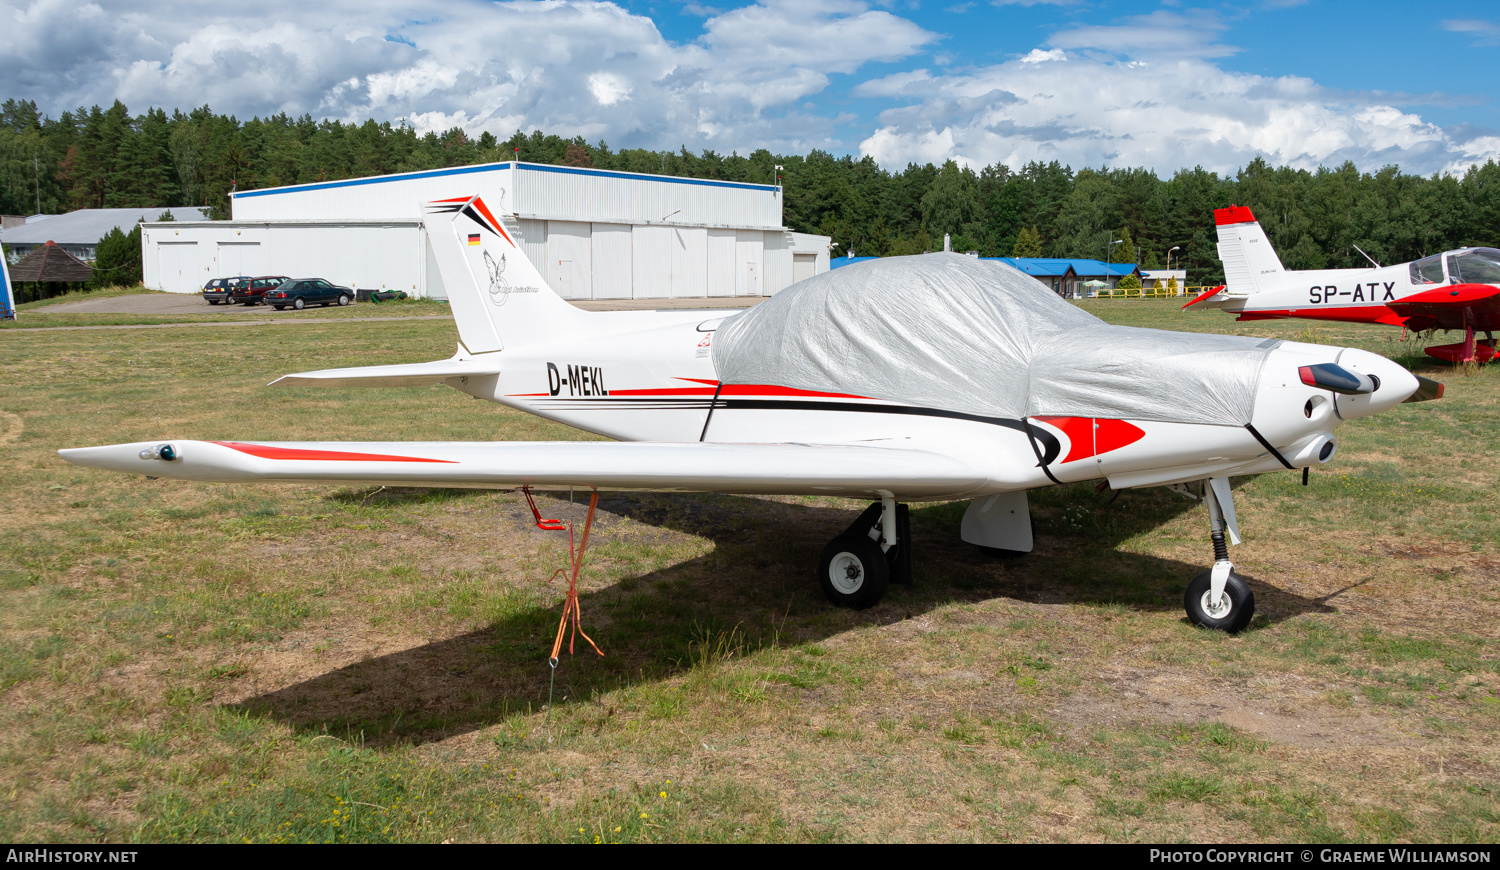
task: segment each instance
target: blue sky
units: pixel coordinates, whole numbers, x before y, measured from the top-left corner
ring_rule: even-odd
[[[36,100],[48,112],[120,98],[132,108],[209,106],[244,117],[282,111],[353,120],[375,117],[427,130],[461,126],[473,133],[538,129],[626,146],[804,153],[813,148],[872,157],[889,168],[950,158],[972,166],[1054,159],[1073,165],[1143,165],[1164,174],[1192,164],[1229,172],[1256,157],[1308,168],[1351,160],[1368,171],[1393,162],[1413,172],[1457,171],[1500,154],[1500,7],[1475,3],[1365,3],[867,2],[860,0],[761,0],[755,3],[550,0],[450,0],[440,5],[409,0],[271,0],[245,7],[170,0],[120,0],[105,7],[54,0],[0,0],[0,20],[14,21],[12,52],[0,54],[0,93]]]

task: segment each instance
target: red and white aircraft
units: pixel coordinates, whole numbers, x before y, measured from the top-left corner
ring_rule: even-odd
[[[824,549],[818,570],[819,583],[833,603],[858,608],[876,604],[890,582],[911,582],[911,551],[905,501],[969,499],[960,536],[1000,555],[1021,555],[1034,547],[1026,490],[1067,482],[1104,480],[1116,488],[1166,485],[1208,504],[1216,560],[1188,585],[1184,606],[1198,624],[1234,632],[1247,625],[1255,607],[1249,586],[1232,570],[1225,542],[1240,543],[1229,477],[1321,465],[1336,453],[1333,429],[1342,422],[1441,394],[1441,385],[1416,378],[1400,365],[1364,350],[1107,326],[1025,278],[991,289],[987,275],[1010,279],[1005,267],[947,253],[872,262],[811,279],[744,313],[676,311],[583,312],[552,293],[507,229],[479,197],[463,197],[427,204],[430,237],[462,342],[454,358],[426,363],[328,370],[286,375],[272,385],[421,386],[438,384],[618,440],[611,442],[403,442],[361,443],[165,440],[58,451],[68,462],[122,472],[200,481],[290,481],[448,487],[535,487],[848,496],[873,501],[857,522]],[[875,377],[851,376],[818,389],[783,382],[723,381],[722,345],[744,331],[732,318],[775,313],[882,269],[981,275],[970,296],[948,294],[956,324],[977,323],[999,304],[982,296],[1003,291],[1045,317],[1099,331],[1080,345],[1119,347],[1121,356],[1110,364],[1084,366],[1085,386],[1036,410],[1008,417],[985,413],[995,394],[1037,395],[1046,376],[1036,364],[1003,383],[992,380],[939,405],[897,397]],[[995,328],[923,344],[928,366],[897,365],[886,373],[942,388],[1003,354],[1000,333],[1011,321],[1000,318]],[[892,355],[932,311],[881,306],[857,291],[838,298],[872,318],[865,325],[789,317],[775,357],[794,355],[797,338],[819,328],[842,341],[871,323],[886,330]],[[1206,341],[1251,351],[1254,362],[1234,384],[1210,374],[1212,359],[1183,352],[1176,361],[1160,348]],[[1109,383],[1127,383],[1165,411],[1117,420],[1088,402],[1130,392]],[[1240,415],[1226,425],[1204,425],[1204,408],[1178,399],[1178,386],[1187,382],[1212,401],[1233,393]],[[1049,365],[1068,365],[1073,356],[1065,340],[1049,340],[1035,353],[1053,353]],[[1172,371],[1163,388],[1142,389],[1134,371],[1158,377]]]
[[[1500,329],[1500,250],[1493,248],[1464,248],[1397,265],[1355,269],[1286,271],[1248,206],[1215,210],[1219,255],[1224,266],[1226,284],[1183,306],[1217,307],[1238,314],[1240,321],[1294,318],[1402,326],[1415,332],[1436,329],[1464,331],[1464,341],[1425,348],[1427,355],[1450,362],[1490,362],[1497,354],[1493,332]],[[1485,341],[1476,343],[1475,331],[1485,332]]]

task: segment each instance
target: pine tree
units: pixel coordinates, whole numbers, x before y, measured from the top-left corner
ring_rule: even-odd
[[[1128,226],[1121,229],[1118,237],[1119,243],[1112,246],[1110,253],[1110,262],[1132,263],[1137,261],[1135,244]]]
[[[141,234],[138,222],[128,234],[122,233],[118,227],[112,228],[100,241],[96,249],[96,256],[88,285],[92,290],[113,286],[134,286],[142,283],[141,245]]]
[[[1017,237],[1012,256],[1020,258],[1037,258],[1042,256],[1042,244],[1040,236],[1035,227],[1023,227]]]

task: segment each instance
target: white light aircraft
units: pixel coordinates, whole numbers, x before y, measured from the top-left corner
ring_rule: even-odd
[[[861,608],[878,603],[889,584],[912,581],[907,501],[969,499],[960,536],[1005,557],[1029,552],[1034,542],[1026,490],[1063,483],[1103,479],[1116,488],[1166,485],[1207,503],[1216,562],[1189,583],[1184,606],[1197,624],[1237,632],[1254,614],[1253,594],[1230,562],[1226,543],[1240,543],[1229,477],[1321,465],[1334,456],[1339,423],[1440,394],[1441,387],[1380,356],[1357,349],[1108,326],[1008,267],[954,254],[933,254],[864,263],[817,276],[738,314],[685,311],[583,312],[551,292],[507,229],[479,197],[468,196],[426,204],[430,237],[462,342],[454,358],[426,363],[327,370],[286,375],[272,385],[419,386],[438,384],[618,440],[611,442],[361,443],[164,440],[59,451],[71,463],[125,472],[201,481],[311,481],[364,485],[610,489],[847,496],[873,502],[857,521],[823,550],[817,574],[822,590],[837,605]]]
[[[1288,271],[1284,268],[1262,228],[1247,206],[1215,210],[1219,250],[1227,284],[1184,305],[1218,308],[1237,314],[1240,321],[1292,318],[1402,326],[1417,332],[1436,329],[1463,331],[1464,341],[1424,348],[1427,355],[1449,362],[1489,362],[1497,356],[1494,331],[1500,328],[1500,249],[1479,247],[1464,248],[1432,255],[1415,261],[1383,267],[1372,261],[1372,268]],[[1475,331],[1485,332],[1485,341],[1476,342]]]

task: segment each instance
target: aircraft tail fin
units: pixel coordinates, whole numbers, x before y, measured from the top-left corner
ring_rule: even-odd
[[[562,337],[580,326],[588,314],[572,306],[554,293],[511,235],[478,195],[428,202],[425,207],[429,238],[463,344],[472,353],[486,353]]]
[[[1224,268],[1227,295],[1242,296],[1257,292],[1266,276],[1285,271],[1267,236],[1249,208],[1232,205],[1225,209],[1216,209],[1214,213],[1218,236],[1218,252]]]

